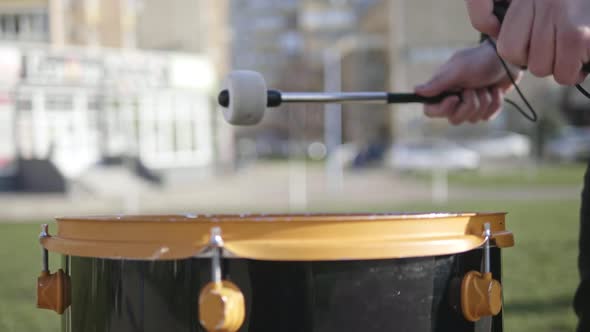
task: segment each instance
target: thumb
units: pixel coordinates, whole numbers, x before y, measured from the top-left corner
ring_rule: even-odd
[[[465,2],[472,26],[479,31],[496,39],[500,31],[500,23],[493,13],[494,5],[494,0],[465,0]]]
[[[461,66],[453,65],[447,65],[440,70],[435,76],[425,83],[422,84],[415,87],[415,92],[420,95],[430,97],[438,95],[446,91],[450,91],[460,86],[461,77],[459,68]]]

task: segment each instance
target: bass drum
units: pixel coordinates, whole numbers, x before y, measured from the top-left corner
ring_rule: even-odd
[[[207,325],[203,306],[215,305],[202,300],[203,291],[219,271],[221,279],[234,285],[243,298],[243,321],[233,330],[262,332],[421,331],[502,331],[501,293],[495,292],[501,284],[501,248],[513,245],[512,234],[504,229],[504,214],[455,214],[389,215],[334,215],[228,216],[149,216],[58,219],[58,232],[55,237],[48,234],[41,241],[45,249],[63,254],[63,272],[68,279],[71,304],[63,310],[62,331],[130,332],[231,330]],[[217,229],[222,243],[219,267],[212,262],[215,253],[209,249],[211,228]],[[225,320],[231,309],[224,308]],[[485,236],[486,224],[491,231]]]

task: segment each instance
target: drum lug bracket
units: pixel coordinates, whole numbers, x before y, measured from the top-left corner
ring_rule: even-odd
[[[483,262],[482,271],[469,271],[463,278],[461,285],[461,306],[464,318],[470,321],[475,322],[486,316],[494,316],[498,314],[502,307],[502,288],[500,283],[493,278],[490,267],[490,242],[491,236],[490,223],[484,224],[484,233],[485,241],[483,245]]]
[[[47,249],[43,248],[42,264],[43,268],[40,275],[37,280],[37,307],[39,308],[52,310],[61,315],[71,305],[71,284],[70,277],[61,269],[54,273],[49,272],[48,259],[48,253]],[[49,237],[48,229],[48,225],[44,223],[40,236],[41,239]]]

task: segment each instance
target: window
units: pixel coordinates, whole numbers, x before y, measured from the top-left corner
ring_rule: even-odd
[[[0,39],[15,41],[37,42],[48,41],[49,37],[49,25],[47,12],[35,11],[33,12],[11,13],[4,13],[0,14]]]

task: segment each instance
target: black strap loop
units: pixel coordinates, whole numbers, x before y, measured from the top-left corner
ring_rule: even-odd
[[[532,106],[526,98],[522,92],[515,79],[509,69],[506,63],[499,55],[496,51],[497,56],[505,70],[510,80],[521,99],[525,104],[529,111],[529,113],[525,112],[522,108],[513,101],[509,99],[505,99],[506,102],[512,106],[524,117],[528,120],[532,122],[536,122],[538,120],[538,116],[536,112]],[[488,42],[496,49],[496,45],[492,39],[488,39]]]

